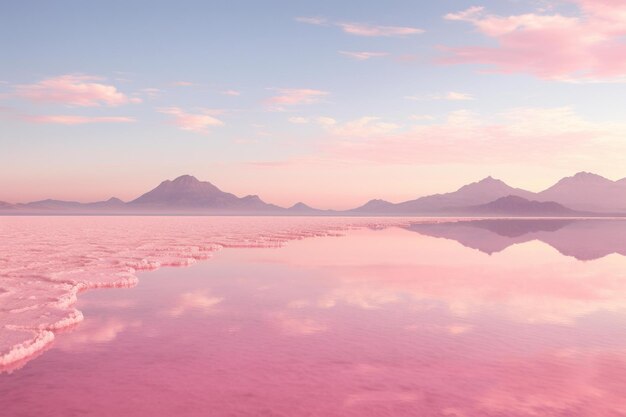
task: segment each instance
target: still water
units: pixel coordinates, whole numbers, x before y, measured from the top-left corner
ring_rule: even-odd
[[[518,416],[626,416],[626,222],[615,220],[479,220],[362,228],[344,231],[344,236],[319,236],[289,242],[285,247],[229,248],[216,252],[212,259],[184,268],[167,268],[141,273],[136,287],[94,290],[80,294],[76,306],[85,320],[58,333],[53,343],[22,366],[0,376],[0,416],[295,416],[419,416],[423,417]]]

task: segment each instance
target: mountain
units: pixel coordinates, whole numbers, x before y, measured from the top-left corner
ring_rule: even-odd
[[[322,212],[322,210],[316,209],[309,206],[301,202],[298,202],[286,210],[292,213],[313,213]]]
[[[613,181],[598,175],[586,172],[579,172],[573,176],[564,178],[551,187],[537,194],[537,199],[543,201],[555,201],[573,209],[600,212],[626,212],[626,178],[618,181]]]
[[[302,203],[285,208],[264,202],[258,195],[240,197],[223,191],[209,182],[201,181],[190,175],[184,175],[172,180],[163,181],[155,188],[127,203],[115,198],[100,202],[86,203],[50,199],[20,204],[0,203],[1,214],[127,214],[262,214],[285,215],[334,215],[442,216],[460,215],[483,216],[619,216],[626,213],[626,178],[616,181],[612,181],[601,176],[585,172],[581,172],[571,177],[564,178],[551,187],[539,193],[535,193],[510,186],[503,182],[490,176],[479,181],[468,184],[452,192],[427,196],[399,203],[376,199],[354,209],[342,211],[319,210]]]
[[[475,216],[495,216],[546,217],[551,217],[582,216],[588,213],[577,212],[555,202],[543,202],[530,200],[517,196],[510,196],[502,197],[486,204],[472,206],[445,210],[451,213],[455,213],[466,216],[470,215]]]
[[[229,211],[244,212],[257,212],[284,211],[285,209],[262,201],[257,195],[250,195],[240,198],[230,193],[224,192],[209,182],[203,182],[190,175],[184,175],[172,180],[164,181],[154,189],[127,203],[129,208],[133,209],[162,211],[166,210],[202,212],[206,211],[215,212],[225,212]]]
[[[70,209],[80,208],[82,205],[82,203],[73,201],[68,201],[49,199],[44,200],[36,201],[23,204],[18,204],[18,207],[32,208],[37,209],[49,210]]]
[[[531,192],[511,187],[501,181],[490,176],[480,181],[466,185],[453,192],[422,197],[417,199],[395,204],[381,200],[372,200],[364,205],[350,211],[361,213],[394,214],[434,214],[442,210],[472,206],[483,204],[508,196],[517,196],[530,199],[535,195]]]
[[[93,209],[122,209],[126,207],[126,203],[118,198],[113,197],[108,200],[99,202],[87,203],[84,204],[85,207]]]
[[[88,203],[82,203],[73,201],[69,201],[49,199],[31,202],[23,204],[19,204],[13,207],[25,212],[68,213],[77,213],[99,211],[97,212],[123,211],[126,205],[122,200],[115,198],[111,198],[111,199],[104,201]]]

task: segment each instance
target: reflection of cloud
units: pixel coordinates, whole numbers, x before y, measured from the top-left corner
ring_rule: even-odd
[[[109,319],[95,318],[90,318],[86,320],[74,331],[59,339],[58,343],[58,347],[63,350],[72,350],[84,344],[107,343],[116,339],[118,335],[128,329],[140,327],[142,322],[139,320],[126,321],[120,318],[114,317]]]
[[[327,330],[327,326],[313,319],[307,318],[300,318],[291,316],[284,312],[279,312],[271,315],[271,320],[277,324],[284,332],[291,334],[308,335],[323,332]]]
[[[175,307],[169,310],[169,314],[174,317],[178,317],[190,310],[201,310],[207,312],[211,311],[215,305],[219,304],[224,299],[208,295],[207,291],[195,291],[182,294],[179,298],[178,303]]]
[[[326,309],[343,306],[350,306],[368,310],[396,308],[402,304],[419,309],[443,306],[463,323],[465,318],[474,318],[480,314],[497,312],[509,320],[519,323],[546,323],[572,325],[580,318],[602,311],[621,312],[626,313],[626,277],[623,257],[615,255],[584,263],[563,256],[542,242],[527,242],[490,256],[464,248],[452,242],[427,238],[430,246],[409,247],[417,241],[397,231],[379,232],[375,240],[348,236],[336,244],[325,242],[326,247],[316,247],[308,258],[290,257],[291,262],[297,262],[298,267],[314,266],[322,269],[327,279],[323,285],[324,291],[303,297],[296,297],[286,305],[291,309],[313,308]],[[463,332],[463,328],[449,328],[450,333]],[[363,265],[362,259],[368,259],[369,264]]]

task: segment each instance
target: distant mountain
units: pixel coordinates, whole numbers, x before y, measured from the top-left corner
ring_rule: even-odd
[[[68,201],[49,199],[44,200],[36,201],[23,204],[19,204],[16,206],[21,207],[48,210],[69,209],[82,207],[83,203],[72,201]]]
[[[84,211],[91,211],[95,210],[104,211],[108,211],[114,209],[119,211],[124,209],[126,204],[122,200],[115,198],[111,198],[111,199],[104,201],[88,203],[83,203],[72,201],[68,201],[49,199],[16,205],[15,207],[28,211],[36,210],[50,212],[65,212],[80,213]]]
[[[258,195],[240,197],[223,191],[209,182],[200,181],[191,175],[184,175],[172,180],[163,181],[155,188],[128,203],[116,198],[98,202],[86,203],[50,199],[18,204],[0,203],[1,214],[126,214],[158,213],[163,214],[264,214],[287,215],[353,215],[424,216],[457,215],[486,216],[618,216],[626,213],[626,178],[617,181],[613,181],[591,173],[582,172],[570,177],[564,178],[551,187],[539,193],[535,193],[510,186],[500,180],[490,177],[464,186],[453,192],[432,195],[398,203],[375,199],[357,208],[343,211],[319,210],[302,203],[285,208],[264,202]]]
[[[551,217],[582,216],[589,213],[578,212],[570,209],[556,202],[543,202],[530,200],[517,196],[506,196],[485,204],[459,208],[455,208],[443,210],[452,213],[456,213],[466,216],[510,216],[531,217],[536,216]]]
[[[508,196],[517,196],[530,199],[535,195],[531,192],[511,187],[502,181],[491,177],[488,177],[483,180],[466,185],[454,192],[439,194],[423,197],[417,199],[395,204],[381,200],[372,200],[364,205],[350,211],[361,213],[396,214],[431,214],[450,209],[473,206],[483,204]]]
[[[488,219],[440,223],[418,223],[410,225],[406,229],[428,236],[455,240],[464,246],[489,254],[497,253],[513,245],[536,240],[541,241],[553,247],[563,255],[575,257],[580,260],[594,260],[615,253],[626,256],[626,220],[583,219]]]
[[[316,209],[309,206],[301,202],[298,202],[286,210],[292,213],[315,213],[322,212],[322,210]]]
[[[190,175],[184,175],[172,180],[163,181],[160,185],[127,204],[130,209],[153,210],[196,211],[201,212],[205,211],[218,212],[234,211],[239,212],[257,212],[284,211],[285,209],[262,201],[257,195],[250,195],[240,198],[230,193],[224,192],[209,182],[203,182]]]
[[[618,181],[613,181],[598,175],[586,172],[580,172],[573,176],[564,178],[551,187],[537,194],[537,199],[543,201],[555,201],[573,209],[601,212],[626,212],[626,178]]]

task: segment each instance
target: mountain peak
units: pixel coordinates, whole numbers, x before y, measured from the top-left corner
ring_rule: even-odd
[[[606,178],[596,174],[584,171],[583,171],[576,173],[574,176],[565,178],[564,180],[571,179],[579,181],[585,181],[608,182],[612,182],[612,181]]]
[[[193,184],[200,183],[200,181],[195,177],[191,175],[182,175],[171,181],[171,182],[175,184]]]
[[[504,182],[491,176],[488,176],[477,182],[479,184],[501,184]]]

